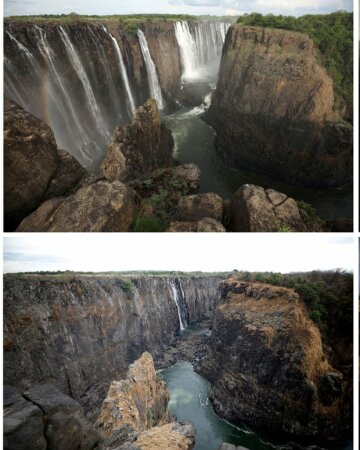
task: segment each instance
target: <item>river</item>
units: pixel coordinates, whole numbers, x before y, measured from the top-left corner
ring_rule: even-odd
[[[183,108],[164,118],[165,122],[172,132],[175,143],[175,158],[180,164],[195,163],[201,168],[200,193],[209,192],[214,192],[218,194],[224,199],[230,198],[242,185],[247,183],[261,186],[265,188],[271,188],[287,194],[290,197],[310,203],[315,209],[320,218],[327,220],[339,218],[352,218],[353,212],[352,187],[342,188],[329,188],[325,189],[296,186],[273,179],[267,176],[244,169],[239,170],[230,168],[225,165],[215,151],[214,143],[215,133],[213,129],[201,119],[201,115],[209,105],[210,97],[208,97],[203,105],[193,108]]]

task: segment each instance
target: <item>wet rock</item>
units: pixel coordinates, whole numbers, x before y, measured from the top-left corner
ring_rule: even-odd
[[[35,231],[41,232],[48,231],[104,231],[111,232],[128,231],[133,221],[136,209],[135,202],[135,197],[133,191],[121,182],[117,181],[111,183],[107,181],[99,181],[99,182],[85,186],[79,189],[73,194],[65,198],[61,197],[52,199],[45,202],[34,212],[24,219],[16,230],[24,232]]]
[[[230,220],[232,231],[253,232],[304,231],[321,231],[320,219],[316,218],[311,220],[307,217],[304,221],[296,201],[282,193],[270,189],[266,190],[258,186],[247,184],[241,187],[233,196],[231,200],[230,213]]]
[[[330,231],[335,232],[352,232],[353,230],[353,220],[351,219],[333,219],[335,220],[330,220],[326,221],[326,226]]]
[[[206,117],[217,133],[215,144],[218,153],[227,165],[234,167],[245,168],[285,180],[290,183],[313,186],[341,186],[352,178],[352,125],[343,122],[339,123],[334,108],[334,94],[332,81],[325,69],[319,64],[314,43],[307,35],[284,30],[245,26],[234,24],[229,28],[224,46],[217,87],[212,97],[212,102]]]
[[[101,165],[101,171],[104,176],[111,181],[117,180],[124,181],[128,181],[145,175],[158,168],[170,166],[173,164],[172,151],[174,143],[171,133],[162,122],[160,113],[155,100],[149,99],[145,104],[137,109],[134,114],[131,125],[122,126],[117,128],[115,132],[111,143],[108,148],[107,153]]]
[[[193,222],[206,218],[212,218],[221,223],[223,218],[223,202],[221,197],[214,193],[203,193],[205,194],[189,195],[191,196],[182,197],[179,202],[176,213],[176,218],[178,221]]]
[[[45,450],[47,446],[46,440],[44,435],[43,414],[40,408],[36,405],[24,399],[18,391],[14,387],[6,385],[4,388],[4,417],[3,421],[4,445],[4,450]]]
[[[76,186],[79,181],[87,174],[74,157],[63,151],[58,150],[52,130],[48,125],[23,109],[12,101],[5,99],[4,106],[4,208],[5,230],[13,231],[23,218],[36,209],[45,198],[49,198],[55,195],[63,195]]]

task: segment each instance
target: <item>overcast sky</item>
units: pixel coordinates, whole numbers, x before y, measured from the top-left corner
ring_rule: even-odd
[[[186,14],[200,15],[204,14],[221,15],[236,15],[253,12],[270,13],[288,15],[301,15],[309,13],[327,13],[342,9],[349,11],[353,11],[353,0],[347,0],[101,0],[25,0],[4,0],[4,15],[57,14],[75,12],[82,14],[95,14],[99,15],[114,14],[153,13]]]
[[[104,233],[66,234],[50,233],[48,234],[32,234],[4,238],[4,272],[34,271],[41,270],[114,271],[129,270],[230,271],[234,269],[254,271],[276,271],[283,272],[341,268],[353,271],[354,249],[351,238],[313,234],[287,233],[269,235],[245,234],[180,234],[176,233],[146,234],[132,234]]]

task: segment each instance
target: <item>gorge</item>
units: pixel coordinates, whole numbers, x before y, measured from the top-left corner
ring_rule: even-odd
[[[200,167],[199,193],[217,193],[226,202],[243,185],[250,184],[278,190],[290,197],[311,203],[323,221],[352,217],[351,161],[352,131],[351,125],[338,118],[333,102],[333,88],[331,79],[318,61],[312,41],[303,35],[285,31],[269,30],[263,36],[260,29],[214,20],[143,20],[131,21],[111,19],[88,20],[74,17],[65,20],[49,19],[7,20],[4,29],[4,87],[6,96],[49,125],[54,133],[57,147],[70,153],[93,175],[98,176],[116,129],[131,122],[134,111],[150,97],[155,99],[164,121],[173,133],[175,144],[173,155],[175,162],[182,164],[195,163]],[[249,54],[256,61],[253,69]],[[293,90],[299,93],[298,99],[292,95]],[[4,193],[14,188],[11,183]],[[236,129],[238,122],[243,124],[241,129]],[[175,220],[172,216],[165,227]],[[220,221],[227,230],[226,220]],[[268,91],[273,94],[269,97],[263,94]],[[327,104],[321,104],[326,96]],[[246,39],[240,38],[242,32]]]
[[[170,412],[183,381],[199,400],[198,419],[204,425],[203,413],[219,431],[207,448],[216,450],[223,437],[236,444],[262,449],[273,448],[286,449],[299,448],[316,443],[322,448],[351,448],[351,347],[345,341],[337,348],[342,339],[339,333],[337,343],[332,343],[311,318],[310,309],[293,289],[251,281],[244,281],[242,274],[97,274],[64,273],[60,274],[7,274],[4,279],[4,383],[19,392],[25,392],[25,398],[68,396],[83,407],[87,424],[102,422],[102,431],[118,417],[109,406],[128,391],[138,407],[137,393],[142,392],[139,382],[143,380],[148,390],[154,376],[149,368],[141,369],[143,363],[137,362],[130,367],[127,377],[134,386],[125,389],[123,380],[130,363],[140,359],[148,367],[152,365],[142,352],[151,352],[156,367],[164,369],[159,375],[168,380],[170,392]],[[142,405],[140,416],[154,424],[164,414],[165,397],[153,394],[162,386],[150,389],[152,413],[147,416]],[[335,282],[344,284],[339,295],[352,296],[345,279],[337,277]],[[211,383],[210,393],[208,384],[180,361],[186,361]],[[198,445],[195,438],[195,448],[204,449],[204,435],[201,430]],[[183,416],[189,406],[181,403],[175,413]],[[125,397],[121,417],[133,417],[127,410]],[[227,425],[213,412],[210,398],[218,415],[234,423]],[[102,419],[98,419],[101,405],[108,391],[108,399],[103,404]],[[133,436],[124,429],[123,442]],[[141,376],[130,371],[139,366]],[[14,414],[10,407],[4,413]],[[9,437],[15,428],[9,426]],[[181,421],[192,417],[178,417]]]

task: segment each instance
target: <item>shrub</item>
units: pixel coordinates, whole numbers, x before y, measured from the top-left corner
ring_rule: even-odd
[[[321,323],[322,321],[322,315],[320,311],[318,310],[312,310],[310,313],[310,318],[316,323]]]
[[[133,229],[134,232],[161,232],[165,231],[168,225],[168,224],[161,220],[156,217],[150,216],[141,216],[137,217],[134,224]]]

